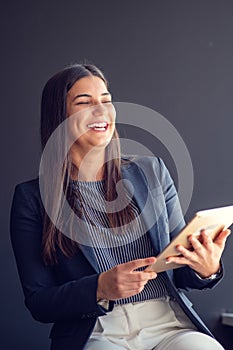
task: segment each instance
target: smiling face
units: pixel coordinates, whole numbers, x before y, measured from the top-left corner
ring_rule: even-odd
[[[67,97],[67,118],[73,114],[77,115],[75,127],[79,136],[75,143],[78,148],[84,154],[94,147],[98,147],[105,148],[111,139],[115,128],[115,110],[111,101],[111,96],[103,80],[95,76],[87,76],[77,81],[68,92]]]

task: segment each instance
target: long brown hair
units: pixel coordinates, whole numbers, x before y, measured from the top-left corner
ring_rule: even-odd
[[[52,77],[46,84],[43,90],[41,106],[41,143],[43,151],[50,137],[56,129],[66,118],[66,100],[67,94],[75,82],[84,77],[93,75],[99,77],[108,86],[107,81],[102,73],[96,66],[88,64],[76,64],[66,68]],[[74,212],[78,213],[75,207],[75,195],[70,184],[72,165],[68,155],[64,161],[61,178],[53,177],[53,194],[50,187],[51,181],[46,180],[52,174],[44,172],[43,175],[46,206],[51,205],[51,211],[58,209],[57,221],[62,221],[62,208],[63,204],[59,193],[62,189]],[[78,248],[78,242],[67,237],[56,227],[56,223],[50,219],[49,215],[45,211],[43,230],[43,257],[46,264],[53,264],[57,262],[57,249],[60,249],[66,256],[71,257]],[[121,154],[119,137],[116,128],[112,138],[114,145],[111,141],[106,148],[107,158],[113,160],[106,162],[104,170],[105,200],[109,201],[113,201],[117,198],[116,185],[121,179]],[[135,215],[129,204],[123,210],[107,213],[110,225],[113,228],[120,227],[132,220]],[[57,164],[57,160],[64,151],[64,142],[59,142],[54,148],[51,158],[48,160],[51,168],[55,169]],[[60,135],[62,141],[65,135]]]

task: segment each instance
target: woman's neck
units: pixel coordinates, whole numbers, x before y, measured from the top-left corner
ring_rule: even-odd
[[[71,148],[70,153],[73,166],[72,169],[71,176],[73,180],[86,181],[96,181],[103,180],[104,176],[104,168],[105,152],[101,151],[91,152],[85,155],[81,155],[80,153],[72,151],[72,149]]]

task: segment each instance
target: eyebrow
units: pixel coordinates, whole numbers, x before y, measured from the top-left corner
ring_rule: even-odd
[[[72,102],[76,99],[80,97],[92,97],[92,95],[88,94],[80,94],[76,96],[75,96],[73,100],[72,101]],[[111,94],[108,92],[104,92],[106,93],[102,93],[101,96],[106,96]]]

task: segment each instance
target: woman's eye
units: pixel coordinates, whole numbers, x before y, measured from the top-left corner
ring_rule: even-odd
[[[89,104],[89,102],[79,102],[77,103],[76,104],[76,105]]]
[[[104,101],[101,103],[112,103],[112,101],[110,100],[108,101]]]

